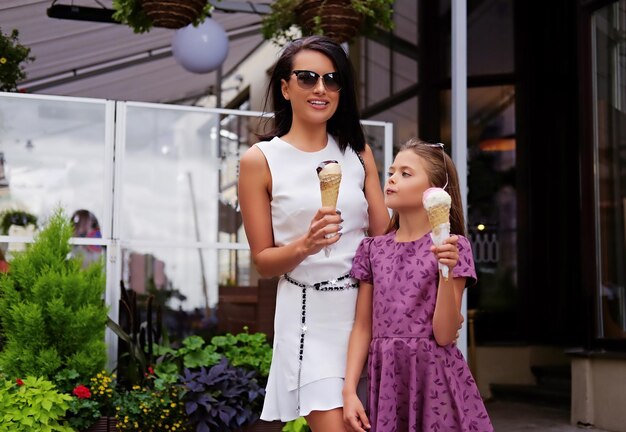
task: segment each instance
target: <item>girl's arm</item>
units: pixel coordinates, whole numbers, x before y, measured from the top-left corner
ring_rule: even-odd
[[[458,260],[457,236],[451,236],[440,246],[434,246],[431,248],[438,258],[439,262],[448,266],[450,276],[447,281],[440,275],[435,308],[433,319],[433,331],[436,342],[441,346],[447,345],[455,341],[457,333],[462,322],[461,308],[462,296],[466,281],[466,278],[452,278],[452,271]]]
[[[384,233],[389,223],[390,219],[389,213],[384,203],[384,198],[376,165],[373,154],[368,144],[365,149],[361,154],[365,165],[365,196],[368,202],[369,230],[368,235],[373,237]]]
[[[372,305],[373,285],[365,282],[360,282],[356,306],[355,320],[349,339],[346,370],[343,392],[344,405],[343,409],[344,423],[348,431],[363,431],[371,427],[362,404],[357,395],[357,387],[368,353],[372,332]]]
[[[245,152],[240,161],[240,172],[238,186],[238,193],[243,222],[253,261],[257,270],[262,277],[271,277],[281,275],[292,270],[307,257],[318,252],[325,246],[335,243],[340,239],[340,234],[327,239],[324,235],[338,232],[340,228],[341,217],[331,207],[320,208],[309,225],[309,229],[304,235],[287,245],[276,247],[274,243],[271,215],[271,174],[265,158],[261,150],[254,146]]]

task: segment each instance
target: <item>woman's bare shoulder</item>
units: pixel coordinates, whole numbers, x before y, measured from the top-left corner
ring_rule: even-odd
[[[266,166],[266,160],[265,156],[262,151],[257,145],[253,145],[244,152],[240,159],[240,166],[244,167],[258,168]]]

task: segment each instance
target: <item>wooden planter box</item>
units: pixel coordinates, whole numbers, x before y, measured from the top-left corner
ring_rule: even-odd
[[[84,432],[115,432],[117,431],[116,427],[117,421],[114,417],[101,417],[97,422]]]
[[[281,432],[285,424],[279,421],[268,422],[259,420],[253,424],[246,427],[242,432]]]
[[[279,421],[269,422],[258,420],[257,422],[244,428],[242,432],[281,432],[285,424]],[[117,431],[116,427],[117,421],[114,417],[103,417],[98,420],[98,422],[84,432],[115,432]]]

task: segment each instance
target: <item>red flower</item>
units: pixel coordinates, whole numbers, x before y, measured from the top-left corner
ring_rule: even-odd
[[[90,391],[86,386],[82,385],[77,385],[74,389],[72,393],[77,397],[80,399],[87,399],[91,397],[91,395]]]
[[[20,386],[24,385],[24,383],[22,379],[18,378],[16,379],[16,383],[19,387]]]
[[[150,375],[154,375],[154,370],[150,365],[148,368],[148,372]]]

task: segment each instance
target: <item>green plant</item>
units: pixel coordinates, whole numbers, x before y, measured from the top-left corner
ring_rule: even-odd
[[[103,416],[115,416],[115,411],[114,404],[117,399],[117,394],[114,385],[115,375],[111,374],[104,370],[89,379],[88,383],[83,384],[80,376],[75,370],[63,370],[56,375],[54,380],[59,390],[71,395],[67,417],[69,425],[78,430],[85,430],[92,426]]]
[[[30,56],[30,49],[24,46],[19,43],[19,30],[13,29],[10,35],[6,35],[0,30],[0,91],[16,91],[18,82],[26,77],[23,67],[23,63],[34,61],[35,58]]]
[[[284,427],[282,428],[282,432],[310,432],[310,428],[307,423],[305,417],[298,417],[298,418],[290,421],[286,423]]]
[[[314,25],[310,26],[301,20],[302,14],[300,8],[304,0],[275,0],[270,6],[271,12],[263,17],[261,33],[266,40],[271,40],[280,45],[287,41],[291,41],[297,36],[292,33],[291,29],[294,25],[300,29],[302,35],[324,35],[324,22],[330,18],[322,14],[315,15]],[[395,0],[348,0],[354,13],[362,17],[362,23],[357,34],[368,36],[374,34],[380,29],[387,30],[393,29],[393,5]],[[330,0],[321,0],[319,8],[323,11],[325,4]]]
[[[40,377],[29,377],[12,381],[4,380],[0,385],[0,430],[13,432],[48,431],[73,432],[72,428],[63,424],[63,419],[68,408],[71,397],[58,391],[52,382]]]
[[[158,380],[171,383],[175,381],[184,368],[193,369],[212,366],[218,363],[222,356],[226,357],[233,366],[241,367],[247,370],[256,372],[260,382],[264,385],[267,379],[272,356],[272,348],[269,344],[264,333],[256,333],[250,334],[245,326],[244,331],[235,335],[228,333],[222,336],[214,336],[208,344],[202,337],[196,335],[185,338],[178,349],[161,346],[155,346],[154,351],[158,358],[154,370]]]
[[[190,369],[196,369],[217,364],[221,358],[213,345],[207,345],[202,337],[196,335],[185,338],[182,342],[180,347],[176,349],[169,347],[155,346],[155,355],[159,355],[154,370],[157,383],[170,384],[177,382],[180,375],[185,368]]]
[[[96,401],[91,399],[91,394],[85,386],[79,386],[74,389],[75,391],[69,404],[68,415],[68,424],[73,428],[77,430],[86,430],[98,421],[102,416],[100,409],[100,404]]]
[[[269,374],[269,370],[272,357],[272,348],[267,341],[266,334],[258,332],[251,334],[248,331],[248,327],[244,327],[243,332],[233,335],[229,333],[223,336],[214,336],[211,340],[211,345],[214,346],[217,353],[222,354],[230,361],[233,366],[242,367],[246,369],[255,371],[264,385]]]
[[[61,369],[73,369],[86,380],[102,369],[106,361],[106,351],[104,333],[107,316],[107,308],[103,301],[105,286],[105,277],[101,263],[97,261],[84,270],[79,259],[68,257],[72,248],[68,242],[73,232],[72,224],[61,208],[57,208],[47,222],[44,229],[36,235],[35,242],[28,246],[25,251],[16,253],[11,261],[11,271],[0,278],[0,316],[4,339],[3,350],[0,354],[0,367],[8,376],[38,376],[50,379]]]
[[[181,388],[178,384],[162,386],[157,386],[149,382],[143,386],[136,386],[120,395],[116,402],[116,417],[118,421],[117,428],[122,431],[152,432],[173,431],[183,432],[193,430],[189,423],[181,397]]]
[[[135,33],[142,33],[149,32],[154,25],[152,20],[146,13],[142,6],[141,0],[113,0],[112,6],[115,11],[112,18],[119,22],[127,25],[132,28]],[[199,16],[193,21],[193,25],[196,26],[204,21],[208,17],[210,17],[213,9],[213,7],[211,3],[207,1]]]

